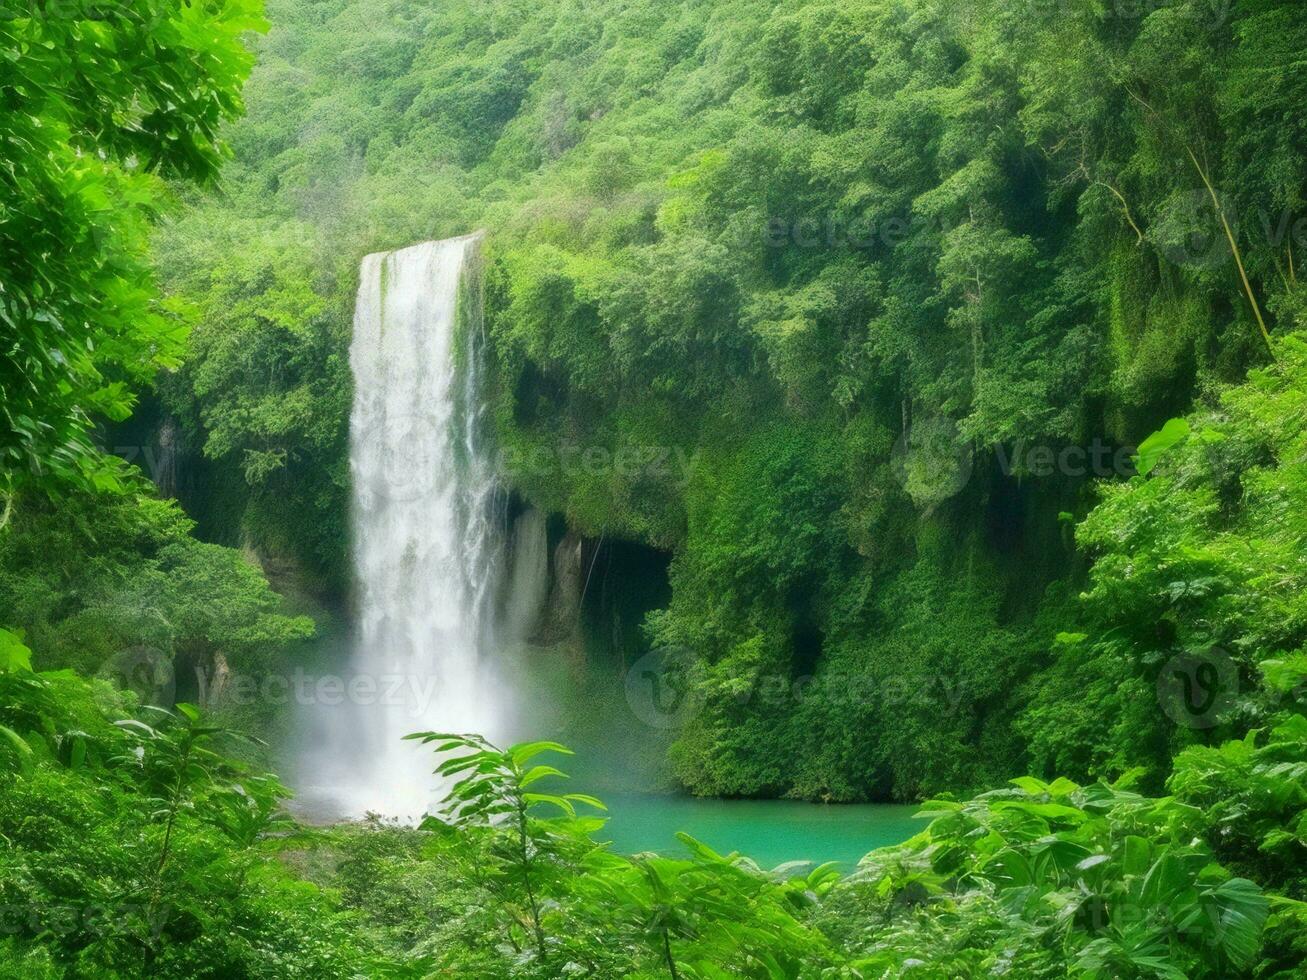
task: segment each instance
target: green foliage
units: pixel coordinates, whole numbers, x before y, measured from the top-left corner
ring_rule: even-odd
[[[130,387],[147,382],[158,369],[177,366],[184,326],[160,302],[149,282],[146,223],[166,191],[159,175],[195,180],[212,179],[223,153],[218,129],[241,110],[239,90],[252,62],[241,37],[264,24],[256,0],[229,0],[205,6],[169,0],[128,0],[106,13],[93,4],[76,0],[53,11],[38,3],[19,2],[0,19],[0,137],[6,165],[0,169],[0,338],[0,493],[44,477],[100,488],[117,487],[121,474],[91,448],[91,418],[122,419],[134,404]]]
[[[1307,894],[1303,873],[1307,826],[1307,732],[1302,714],[1286,714],[1268,732],[1252,731],[1246,737],[1217,746],[1193,746],[1178,754],[1167,786],[1176,797],[1200,809],[1205,830],[1223,858],[1257,879],[1301,897]]]
[[[437,961],[463,971],[506,976],[562,976],[580,969],[599,975],[694,977],[788,977],[834,958],[821,936],[803,925],[802,916],[832,885],[837,874],[828,865],[798,874],[798,867],[782,867],[768,874],[740,855],[721,856],[687,835],[680,835],[691,857],[681,860],[648,854],[628,858],[613,854],[596,841],[604,820],[576,814],[576,804],[602,809],[600,801],[582,794],[542,792],[537,784],[567,778],[558,768],[531,761],[544,752],[570,753],[564,746],[549,742],[524,743],[501,751],[475,736],[420,733],[408,737],[435,744],[437,753],[465,752],[445,757],[436,771],[456,778],[441,812],[426,818],[421,827],[435,834],[430,858],[441,864],[455,863],[457,885],[471,893],[463,899],[470,907],[495,910],[477,917],[481,929],[505,935],[508,947],[497,960],[480,955],[468,937],[455,935],[437,952]]]
[[[1307,480],[1303,453],[1307,443],[1307,346],[1297,334],[1278,343],[1279,364],[1252,372],[1246,384],[1224,388],[1209,406],[1169,425],[1151,443],[1158,451],[1147,476],[1101,487],[1102,500],[1077,529],[1077,539],[1095,558],[1082,613],[1090,638],[1068,643],[1056,652],[1053,667],[1030,685],[1030,704],[1020,725],[1030,738],[1038,770],[1114,775],[1144,765],[1155,781],[1166,772],[1172,752],[1198,739],[1238,737],[1273,720],[1278,710],[1301,705],[1295,666],[1307,641],[1302,558]],[[1196,656],[1221,675],[1210,715],[1193,720],[1175,716],[1158,692],[1166,670],[1181,655]]]
[[[693,978],[785,978],[915,974],[944,977],[1013,969],[1024,976],[1234,977],[1292,967],[1300,938],[1301,902],[1271,896],[1218,862],[1254,870],[1259,848],[1289,868],[1302,806],[1303,716],[1287,714],[1263,746],[1255,739],[1180,756],[1172,781],[1177,797],[1147,798],[1127,787],[1025,778],[965,803],[932,801],[929,828],[902,846],[872,852],[844,882],[830,866],[783,865],[768,873],[741,855],[721,855],[683,833],[684,857],[612,854],[602,842],[603,819],[579,815],[576,807],[603,808],[598,799],[553,788],[564,774],[538,757],[568,750],[554,742],[534,742],[499,750],[477,736],[418,733],[441,754],[437,772],[452,782],[444,807],[415,830],[371,824],[314,835],[295,834],[279,808],[287,793],[274,777],[251,771],[215,750],[231,734],[186,704],[146,722],[121,714],[121,700],[68,674],[35,674],[18,665],[0,673],[0,723],[35,756],[0,788],[0,900],[11,915],[4,954],[9,962],[52,975],[207,976],[212,968],[244,975],[315,975],[557,977],[575,975]]]
[[[0,614],[9,622],[23,625],[44,666],[73,666],[88,674],[106,672],[145,683],[156,668],[181,676],[198,671],[209,681],[218,656],[235,669],[256,673],[271,657],[313,634],[314,624],[308,617],[288,615],[258,567],[239,551],[195,540],[189,533],[194,526],[176,504],[139,492],[128,494],[66,494],[57,504],[27,496],[16,507],[14,521],[0,539]],[[152,696],[148,683],[139,693]]]
[[[399,976],[398,966],[382,957],[326,893],[289,875],[272,856],[287,826],[279,808],[287,792],[274,778],[252,771],[215,751],[215,739],[231,735],[204,720],[194,708],[181,704],[175,714],[154,710],[154,725],[129,716],[120,697],[65,673],[34,674],[22,668],[0,672],[0,728],[18,735],[36,761],[0,784],[0,896],[6,936],[0,959],[9,975],[198,977],[205,976]]]
[[[530,947],[536,964],[543,969],[553,955],[549,947],[559,945],[559,938],[546,939],[546,902],[560,891],[561,883],[580,868],[592,847],[587,834],[603,824],[595,818],[577,818],[576,803],[603,810],[599,800],[580,794],[552,794],[526,790],[544,778],[565,775],[553,766],[527,763],[544,752],[570,752],[553,742],[525,743],[500,751],[479,737],[424,732],[406,736],[426,744],[435,743],[438,754],[467,749],[469,753],[446,759],[437,766],[436,774],[448,778],[461,774],[439,814],[427,816],[421,827],[442,832],[463,828],[475,829],[465,842],[480,846],[464,859],[475,865],[479,885],[495,896],[509,917],[505,925],[515,948]],[[512,935],[517,924],[525,925],[521,940]],[[555,810],[555,817],[538,816],[539,810]]]
[[[826,926],[854,944],[858,969],[896,975],[910,956],[919,975],[937,977],[1012,971],[1026,977],[1218,977],[1238,975],[1255,963],[1269,902],[1251,881],[1231,876],[1193,836],[1202,819],[1199,810],[1170,799],[1148,799],[1118,785],[1080,786],[1062,778],[1050,784],[1027,777],[1014,781],[1015,788],[992,791],[966,803],[931,801],[925,810],[938,814],[926,831],[904,845],[868,854],[839,897]]]
[[[163,404],[181,424],[183,445],[193,447],[178,465],[215,474],[211,485],[195,487],[188,502],[218,540],[256,540],[263,554],[300,560],[313,582],[339,585],[345,554],[346,441],[349,389],[341,301],[303,252],[304,230],[296,224],[252,248],[240,238],[244,226],[214,223],[183,239],[174,239],[158,257],[158,273],[177,291],[184,289],[195,326],[189,337],[185,364],[160,384]],[[205,471],[206,460],[219,464]]]
[[[567,751],[556,743],[529,743],[501,752],[477,736],[413,735],[446,754],[438,770],[455,780],[442,813],[422,825],[435,835],[429,857],[437,867],[457,866],[452,883],[481,930],[505,931],[514,956],[494,962],[466,932],[449,935],[434,950],[436,962],[480,975],[568,976],[565,963],[622,976],[740,977],[970,976],[1006,971],[1033,977],[1219,977],[1253,975],[1265,934],[1280,942],[1279,926],[1302,904],[1264,895],[1254,882],[1231,873],[1220,861],[1238,855],[1225,828],[1268,798],[1266,782],[1280,787],[1269,797],[1289,806],[1288,826],[1301,808],[1301,761],[1303,717],[1294,714],[1258,754],[1256,772],[1233,770],[1254,744],[1224,746],[1225,765],[1190,751],[1176,761],[1177,797],[1149,798],[1131,790],[1127,782],[1082,786],[1062,777],[1050,783],[1027,776],[962,804],[941,799],[925,804],[933,822],[910,842],[870,853],[851,877],[841,882],[833,869],[784,866],[768,874],[737,855],[723,857],[687,835],[680,835],[689,857],[614,856],[594,841],[603,821],[575,816],[574,802],[598,803],[585,796],[527,792],[530,787],[564,774],[531,760],[543,751]],[[1276,955],[1289,964],[1292,951],[1271,946],[1259,968],[1273,972]],[[1264,813],[1265,828],[1286,826],[1284,810]],[[1230,809],[1213,811],[1206,805],[1215,799]],[[556,816],[530,815],[532,809],[551,810]]]

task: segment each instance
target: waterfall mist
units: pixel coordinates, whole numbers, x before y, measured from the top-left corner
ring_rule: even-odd
[[[510,562],[503,492],[497,480],[481,392],[481,334],[476,235],[366,256],[362,261],[350,357],[355,389],[349,436],[357,623],[343,699],[332,705],[315,696],[307,711],[301,791],[342,816],[360,816],[369,811],[412,820],[431,808],[438,792],[430,748],[402,740],[407,733],[426,729],[475,732],[499,738],[511,723],[511,701],[494,655],[498,647],[518,641],[535,617],[544,589],[544,562],[523,542],[536,534],[517,535],[523,562]]]

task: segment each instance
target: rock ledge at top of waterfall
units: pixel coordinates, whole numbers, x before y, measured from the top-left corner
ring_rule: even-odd
[[[410,245],[369,253],[364,256],[361,261],[361,268],[371,260],[378,260],[383,259],[387,256],[399,256],[413,251],[457,245],[466,249],[470,245],[478,245],[487,237],[486,229],[478,229],[464,235],[443,239],[434,239],[417,242]]]

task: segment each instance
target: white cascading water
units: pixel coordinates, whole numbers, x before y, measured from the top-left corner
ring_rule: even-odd
[[[350,445],[354,498],[354,552],[359,618],[350,678],[354,690],[336,710],[315,709],[309,794],[330,799],[332,808],[351,817],[370,811],[409,820],[431,810],[438,794],[431,748],[402,738],[420,730],[476,732],[497,738],[505,723],[506,691],[493,672],[492,646],[510,642],[543,601],[544,559],[529,548],[523,566],[509,576],[513,592],[526,591],[520,602],[499,593],[505,556],[503,521],[496,515],[496,471],[483,437],[485,407],[480,398],[478,286],[467,270],[474,267],[478,236],[466,236],[368,256],[362,261],[350,358],[355,386]],[[543,520],[530,536],[542,548]]]

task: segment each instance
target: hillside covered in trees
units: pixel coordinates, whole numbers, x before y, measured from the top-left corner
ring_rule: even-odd
[[[1307,11],[1291,0],[968,0],[683,0],[291,0],[133,1],[7,12],[0,27],[0,773],[0,975],[43,977],[1299,977],[1307,942],[1307,292],[1297,272],[1307,253]],[[590,686],[674,650],[668,682],[694,706],[673,724],[633,736],[652,745],[660,789],[700,797],[923,804],[922,833],[850,867],[761,867],[687,836],[676,853],[625,855],[606,845],[601,802],[561,782],[556,742],[499,748],[470,733],[428,734],[450,801],[416,828],[383,819],[310,827],[289,818],[277,743],[297,720],[285,702],[236,695],[320,663],[352,616],[351,337],[363,255],[479,231],[480,334],[457,342],[482,357],[501,511],[546,521],[552,596],[570,597],[576,629],[543,625],[525,656],[566,662],[565,715],[595,714]]]
[[[1137,763],[1161,774],[1178,737],[1152,724],[1132,754],[1110,736],[1059,731],[1081,702],[1052,637],[1084,631],[1091,646],[1125,613],[1104,596],[1082,605],[1088,564],[1117,538],[1076,544],[1072,530],[1106,482],[1128,479],[1133,448],[1168,419],[1274,358],[1263,332],[1291,332],[1302,307],[1295,270],[1302,245],[1301,18],[1284,3],[1240,3],[1221,17],[1200,0],[1129,18],[1084,5],[822,4],[496,4],[274,8],[221,190],[163,226],[157,251],[165,285],[199,311],[186,366],[165,384],[162,400],[185,427],[187,445],[221,470],[199,519],[233,544],[244,534],[333,583],[345,549],[347,345],[358,255],[394,244],[488,228],[487,317],[496,369],[498,426],[516,491],[587,537],[635,540],[671,555],[671,605],[648,621],[659,641],[687,645],[705,658],[708,710],[677,745],[678,773],[695,792],[856,799],[979,786],[1025,768],[1116,774]],[[873,690],[906,673],[932,696],[912,704],[732,708],[732,690],[764,676],[842,678]],[[1178,644],[1229,642],[1222,629],[1156,595],[1129,641],[1133,663]],[[1221,221],[1236,229],[1237,262]],[[1079,742],[1073,761],[1054,746]]]

